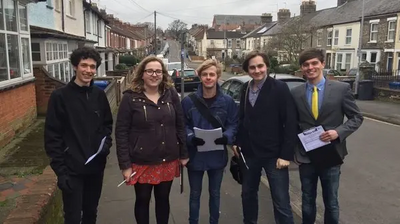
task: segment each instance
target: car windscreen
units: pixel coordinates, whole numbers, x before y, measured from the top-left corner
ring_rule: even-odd
[[[185,70],[184,72],[184,76],[187,77],[191,77],[196,76],[196,74],[194,70]]]
[[[181,64],[168,64],[168,70],[170,71],[176,69],[180,69],[181,68]]]
[[[289,89],[292,89],[304,83],[305,82],[301,80],[291,79],[286,79],[281,81],[287,82],[285,83],[288,85]]]

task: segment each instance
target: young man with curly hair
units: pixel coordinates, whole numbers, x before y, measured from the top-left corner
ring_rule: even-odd
[[[62,87],[53,91],[49,99],[45,127],[45,150],[51,161],[50,165],[58,177],[57,185],[62,192],[65,224],[96,224],[97,208],[102,189],[104,170],[112,142],[111,136],[113,120],[109,104],[104,91],[93,85],[93,78],[101,62],[101,57],[95,49],[88,47],[82,47],[73,51],[70,57],[70,61],[76,74],[69,83]],[[92,160],[87,162],[89,158],[101,148],[101,152]]]

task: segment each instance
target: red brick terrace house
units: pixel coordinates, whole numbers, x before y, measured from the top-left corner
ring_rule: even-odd
[[[5,21],[0,20],[0,88],[0,148],[9,143],[16,134],[24,130],[33,122],[36,117],[36,109],[35,86],[32,65],[29,28],[26,5],[35,3],[40,1],[44,2],[47,0],[9,0],[7,5],[2,5],[0,14],[5,16]]]

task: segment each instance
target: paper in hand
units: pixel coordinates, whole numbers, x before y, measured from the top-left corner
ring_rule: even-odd
[[[87,164],[95,158],[102,150],[103,149],[106,138],[106,135],[101,141],[101,143],[97,152],[88,158],[88,159],[85,164],[85,165]]]

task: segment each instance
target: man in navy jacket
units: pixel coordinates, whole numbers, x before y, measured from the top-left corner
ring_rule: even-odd
[[[224,145],[224,150],[215,150],[205,151],[198,152],[197,147],[205,144],[204,140],[195,136],[193,128],[196,127],[202,129],[214,129],[213,125],[204,117],[201,114],[190,97],[185,97],[182,101],[182,105],[184,112],[187,135],[187,144],[189,155],[188,171],[190,187],[190,199],[189,224],[198,224],[199,220],[200,198],[202,186],[203,175],[206,170],[209,178],[209,183],[210,201],[209,205],[210,217],[209,224],[217,224],[219,219],[220,190],[224,169],[228,161],[226,145],[232,145],[237,127],[237,106],[231,97],[221,92],[218,84],[218,80],[221,75],[221,67],[216,61],[211,59],[204,62],[197,70],[202,83],[195,94],[198,100],[205,106],[224,128],[223,137],[216,137],[215,144],[220,145]]]
[[[240,147],[244,156],[249,169],[244,173],[242,188],[242,199],[244,219],[244,224],[256,224],[258,216],[258,189],[262,168],[266,172],[272,196],[276,223],[285,224],[293,224],[293,217],[290,204],[289,189],[289,176],[288,167],[294,155],[294,148],[297,136],[297,114],[295,104],[290,91],[286,83],[274,79],[268,75],[269,59],[265,54],[256,51],[248,54],[243,64],[243,70],[247,72],[253,79],[244,85],[241,94],[239,117],[239,124],[236,145]]]

